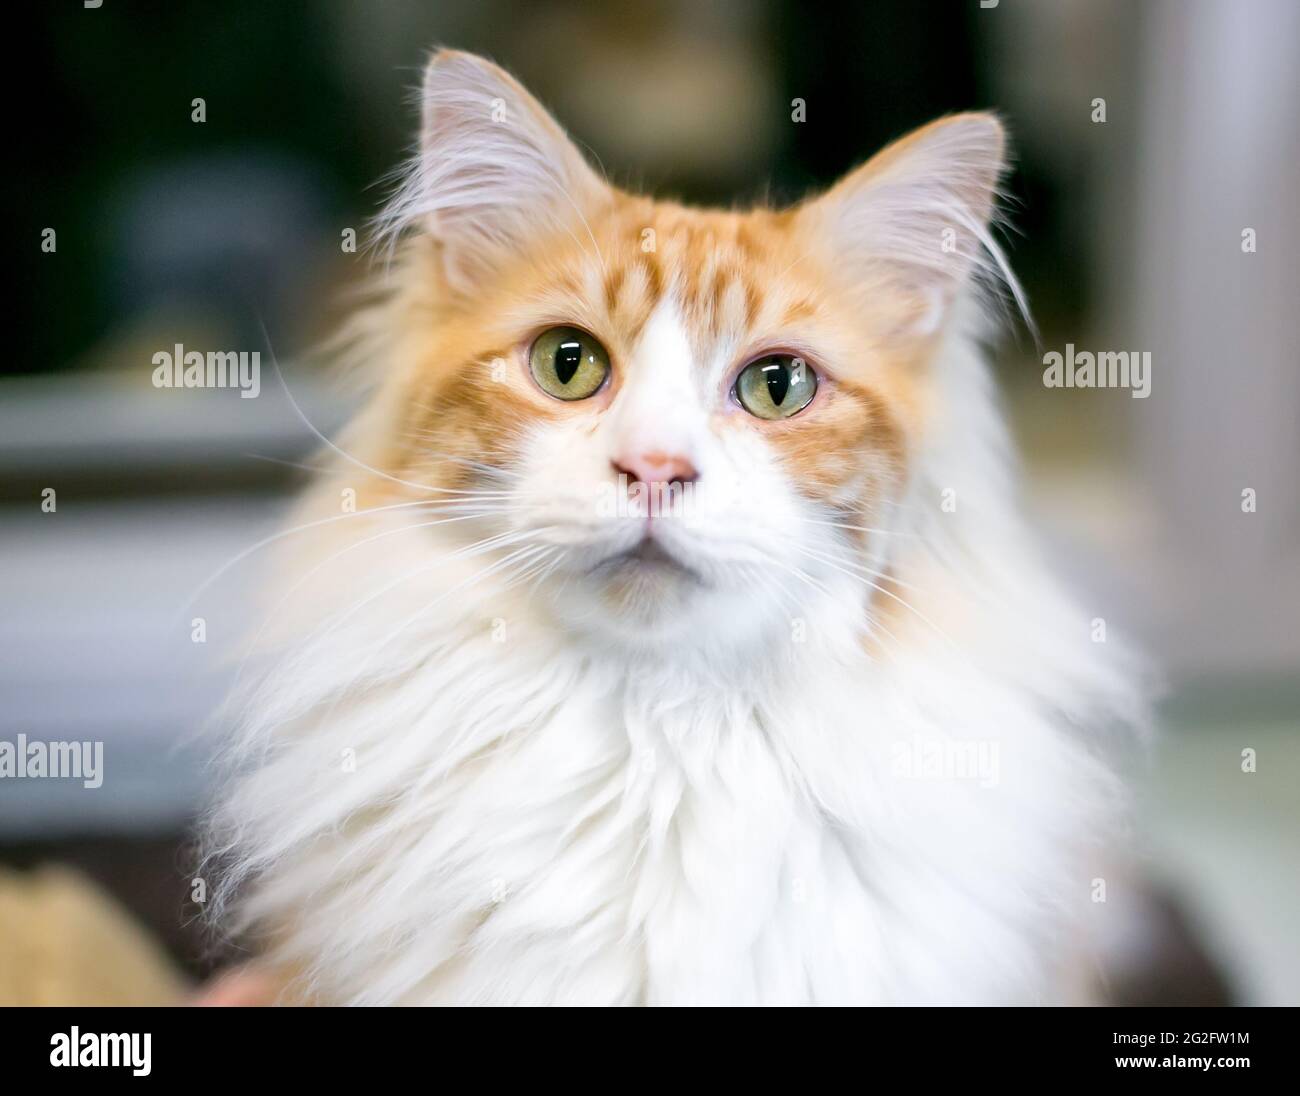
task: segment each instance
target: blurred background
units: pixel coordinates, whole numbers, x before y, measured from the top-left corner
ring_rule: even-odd
[[[349,228],[361,238],[416,130],[412,95],[427,48],[440,43],[484,53],[517,73],[616,181],[697,202],[787,201],[830,182],[890,139],[947,111],[993,107],[1006,117],[1016,148],[1008,248],[1041,329],[1041,348],[1021,329],[1004,340],[996,364],[1024,462],[1028,506],[1087,608],[1149,651],[1167,683],[1158,744],[1136,779],[1133,852],[1213,958],[1216,973],[1193,962],[1155,995],[1164,1002],[1300,1003],[1300,325],[1300,6],[1289,0],[960,0],[799,4],[796,0],[417,0],[82,5],[46,4],[16,43],[31,62],[26,108],[35,122],[2,173],[11,228],[11,353],[0,359],[0,738],[103,740],[107,778],[98,790],[61,780],[0,780],[0,865],[72,862],[109,890],[193,973],[208,965],[195,924],[185,850],[189,827],[207,792],[205,727],[232,674],[218,652],[254,618],[255,552],[185,606],[207,576],[276,529],[317,443],[307,421],[329,436],[348,415],[348,402],[303,357],[330,328],[370,260],[341,246]],[[262,393],[154,389],[152,355],[175,346],[263,351]],[[1042,354],[1066,347],[1151,352],[1152,394],[1044,388]],[[1163,944],[1135,930],[1125,938],[1137,970]],[[297,414],[267,361],[264,324],[303,416]],[[205,617],[208,643],[191,643],[192,617]],[[1116,986],[1119,999],[1142,1000],[1148,989]],[[1256,772],[1241,771],[1245,748],[1256,750]],[[806,121],[791,121],[793,99],[805,100]]]

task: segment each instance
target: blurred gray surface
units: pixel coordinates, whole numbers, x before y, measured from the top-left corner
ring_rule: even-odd
[[[218,569],[281,526],[299,472],[278,461],[308,462],[320,443],[271,377],[265,377],[262,397],[241,401],[233,391],[151,391],[147,400],[115,378],[58,378],[22,381],[0,387],[0,465],[5,483],[0,525],[4,564],[0,572],[0,698],[0,737],[104,742],[104,783],[92,790],[70,779],[19,779],[0,781],[0,838],[169,829],[185,824],[202,801],[204,759],[212,741],[203,739],[231,679],[230,648],[249,632],[262,554],[238,562],[186,609],[186,602]],[[342,404],[301,379],[290,382],[307,419],[324,432],[338,428]],[[207,642],[193,643],[191,621],[200,616],[206,620]],[[176,484],[169,492],[148,489],[160,469]],[[57,491],[55,512],[42,512],[41,497],[46,486]]]

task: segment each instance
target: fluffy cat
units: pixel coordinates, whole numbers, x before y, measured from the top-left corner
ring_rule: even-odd
[[[979,348],[999,280],[1020,298],[988,228],[1005,151],[1001,124],[987,113],[946,117],[893,144],[826,193],[786,210],[704,211],[621,192],[603,181],[529,93],[493,64],[460,52],[437,52],[426,71],[420,149],[381,224],[391,261],[354,330],[352,355],[373,370],[374,392],[308,495],[274,620],[282,653],[248,705],[212,830],[212,852],[226,866],[219,916],[234,929],[254,931],[293,999],[340,1003],[1000,1003],[1064,1001],[1097,866],[1096,841],[1116,808],[1103,742],[1141,722],[1139,693],[1051,578],[1017,512],[1007,437]]]

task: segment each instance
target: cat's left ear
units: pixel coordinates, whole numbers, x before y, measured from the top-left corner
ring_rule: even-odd
[[[483,58],[459,51],[439,50],[428,63],[421,90],[422,119],[419,154],[405,183],[384,215],[384,230],[392,237],[411,227],[433,237],[439,245],[448,282],[458,289],[471,289],[499,263],[550,228],[582,226],[584,214],[610,192],[548,112],[510,74]]]
[[[1004,163],[1005,137],[1001,122],[990,113],[966,113],[940,119],[893,143],[799,211],[800,221],[822,237],[838,268],[874,299],[884,294],[903,302],[899,320],[909,331],[923,334],[938,330],[950,305],[974,275],[1010,280],[1010,272],[989,228]]]

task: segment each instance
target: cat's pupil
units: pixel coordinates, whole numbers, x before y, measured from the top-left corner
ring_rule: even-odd
[[[576,373],[581,363],[581,343],[575,339],[559,343],[555,353],[555,373],[561,384],[567,385]]]
[[[789,390],[790,384],[790,373],[787,367],[781,364],[773,364],[765,368],[768,389],[770,398],[774,406],[779,407],[781,406]]]

